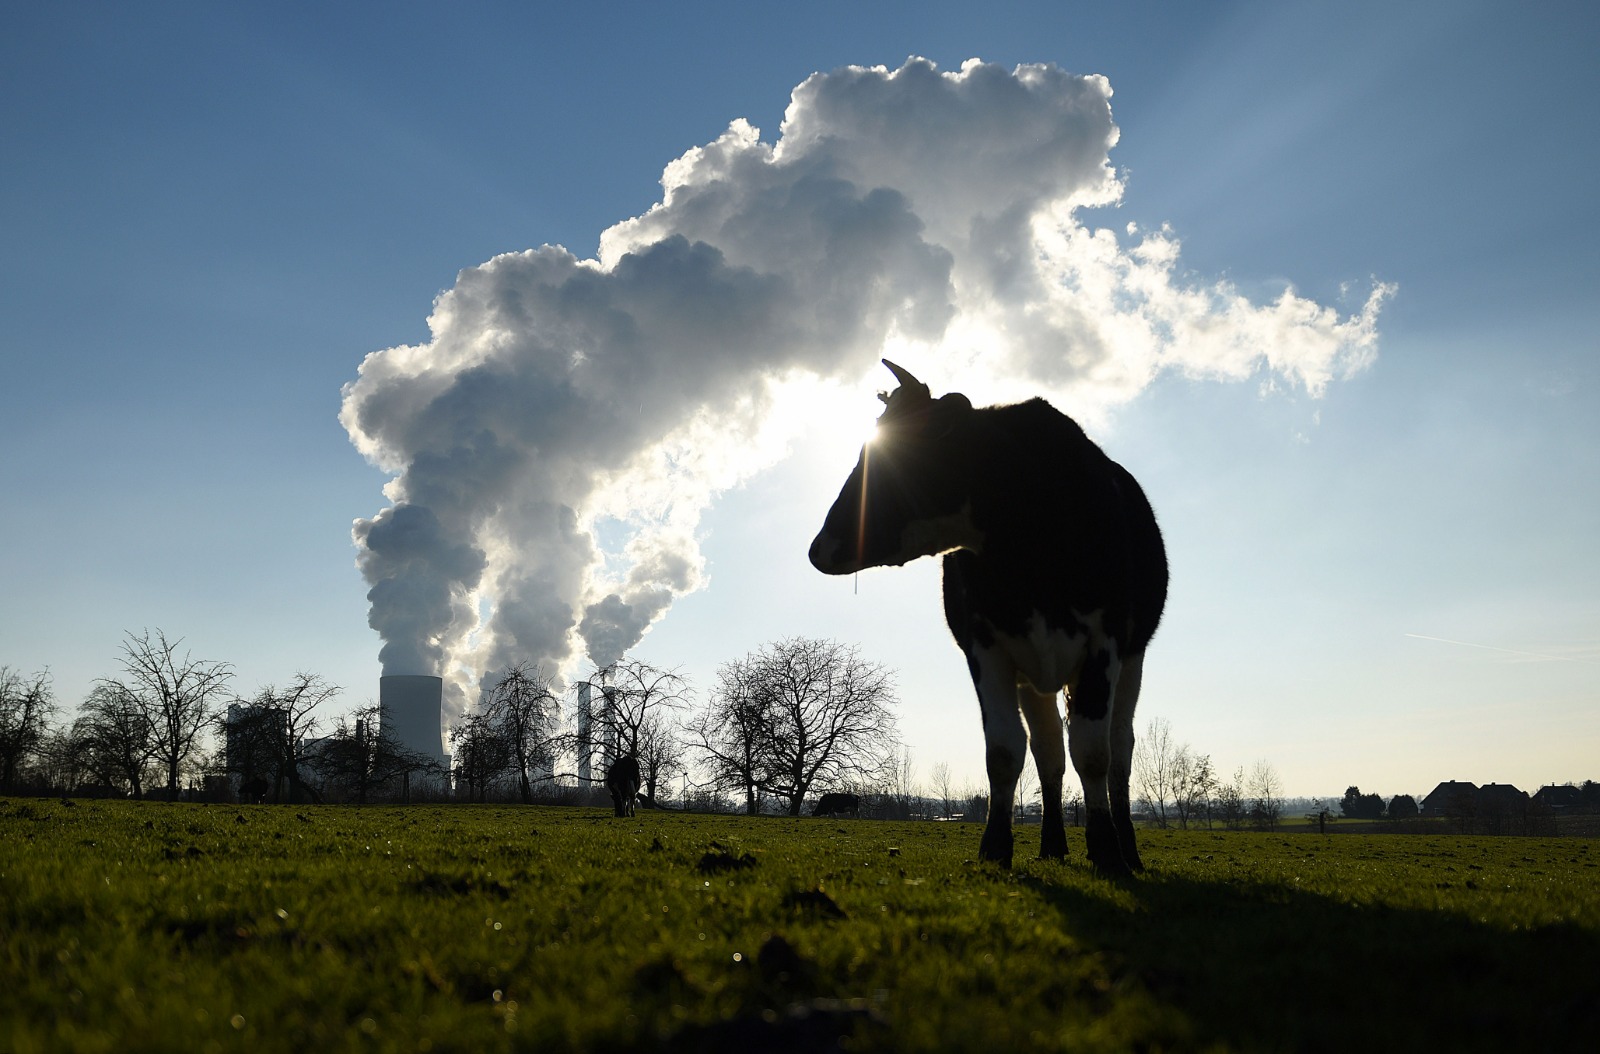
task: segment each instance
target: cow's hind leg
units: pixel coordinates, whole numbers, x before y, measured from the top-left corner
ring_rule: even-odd
[[[1061,718],[1056,693],[1045,694],[1023,684],[1018,690],[1018,701],[1026,720],[1029,737],[1039,779],[1042,807],[1040,857],[1046,859],[1062,859],[1068,854],[1062,807],[1062,786],[1066,764],[1066,752]]]
[[[1082,783],[1087,811],[1086,838],[1089,858],[1097,870],[1106,875],[1125,875],[1131,870],[1121,851],[1112,812],[1109,785],[1112,750],[1112,712],[1118,668],[1114,653],[1101,649],[1088,657],[1079,680],[1072,688],[1069,701],[1068,740],[1072,761]]]
[[[1139,653],[1124,660],[1117,680],[1112,715],[1112,751],[1109,790],[1113,819],[1122,856],[1132,870],[1143,870],[1143,864],[1137,847],[1130,806],[1130,784],[1133,752],[1135,743],[1134,718],[1141,682],[1143,654]]]
[[[997,649],[973,649],[968,658],[981,709],[986,747],[986,766],[989,778],[990,796],[987,821],[979,852],[980,859],[1010,867],[1013,853],[1012,813],[1016,786],[1024,764],[1027,739],[1019,709],[1017,677],[1013,662]]]

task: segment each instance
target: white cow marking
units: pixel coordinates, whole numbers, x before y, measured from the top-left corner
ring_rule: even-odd
[[[1098,609],[1086,615],[1073,611],[1076,626],[1070,628],[1048,624],[1042,613],[1034,612],[1028,619],[1026,635],[1018,636],[993,630],[997,644],[1015,664],[1019,673],[1041,692],[1069,690],[1079,677],[1085,661],[1091,654],[1109,654],[1108,679],[1115,685],[1120,667],[1117,642],[1104,633],[1103,612]]]

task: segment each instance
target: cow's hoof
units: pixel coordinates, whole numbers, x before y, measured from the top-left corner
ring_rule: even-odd
[[[1089,860],[1099,874],[1108,877],[1127,877],[1133,870],[1125,855],[1109,812],[1090,810],[1086,831],[1086,840]]]
[[[1121,855],[1131,870],[1135,872],[1144,871],[1144,866],[1137,848],[1136,836],[1130,820],[1119,819],[1115,824]]]
[[[1013,838],[1009,831],[1002,834],[991,831],[986,831],[980,844],[979,859],[1007,868],[1011,867],[1013,852]]]
[[[1096,860],[1091,857],[1091,861],[1097,874],[1107,879],[1123,879],[1131,877],[1132,871],[1129,865],[1119,855],[1106,860]]]

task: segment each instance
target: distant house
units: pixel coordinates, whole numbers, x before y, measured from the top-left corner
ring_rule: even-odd
[[[1439,783],[1434,790],[1424,797],[1420,805],[1421,815],[1425,817],[1458,816],[1469,815],[1475,811],[1478,789],[1474,783],[1462,781],[1447,781]]]
[[[1476,797],[1477,811],[1479,815],[1519,815],[1524,812],[1530,796],[1513,785],[1490,783],[1479,788]]]
[[[1543,787],[1533,795],[1532,801],[1540,806],[1557,811],[1572,809],[1582,805],[1582,788],[1568,784],[1559,786],[1553,785]]]

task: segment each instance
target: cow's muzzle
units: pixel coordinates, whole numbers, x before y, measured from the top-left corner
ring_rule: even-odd
[[[814,567],[825,574],[836,575],[850,574],[861,569],[861,565],[841,538],[824,528],[815,538],[809,550],[809,559]]]

